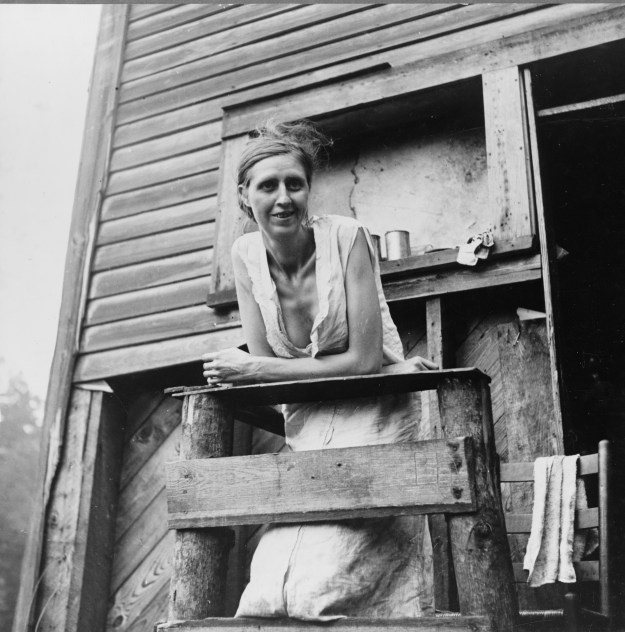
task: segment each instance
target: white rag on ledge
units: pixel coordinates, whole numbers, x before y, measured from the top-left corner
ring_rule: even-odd
[[[524,569],[529,571],[528,582],[530,586],[535,587],[558,581],[564,583],[574,583],[576,579],[573,563],[574,522],[577,491],[577,467],[579,455],[565,456],[539,457],[534,463],[534,499],[531,532],[524,560]]]

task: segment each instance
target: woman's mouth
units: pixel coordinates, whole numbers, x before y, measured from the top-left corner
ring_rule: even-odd
[[[294,215],[294,211],[285,211],[271,215],[275,218],[280,219],[285,219],[289,218]]]

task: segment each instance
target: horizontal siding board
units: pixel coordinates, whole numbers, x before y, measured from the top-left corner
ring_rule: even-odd
[[[117,126],[114,134],[113,147],[116,148],[162,136],[168,134],[179,132],[185,129],[210,122],[221,130],[221,101],[211,100],[172,110],[164,113],[123,124],[123,120],[131,120],[118,108]]]
[[[218,168],[221,149],[221,145],[211,147],[156,162],[110,174],[107,190],[107,196],[138,189],[213,170]]]
[[[102,206],[101,220],[105,221],[172,206],[189,201],[216,195],[218,183],[218,172],[213,170],[141,189],[114,195],[108,195],[105,199]]]
[[[175,4],[134,4],[130,5],[129,21],[132,22],[142,18],[165,11],[170,10],[180,5]]]
[[[180,25],[194,21],[200,18],[230,10],[233,5],[208,4],[180,4],[167,11],[160,12],[137,20],[133,20],[129,25],[127,36],[127,41],[129,42],[158,33],[162,32]]]
[[[96,299],[89,302],[86,317],[85,327],[91,326],[144,315],[157,313],[194,305],[205,305],[207,295],[210,289],[210,275],[154,288],[143,289],[133,292]]]
[[[126,63],[124,70],[128,79],[139,77],[142,65],[130,63],[130,60],[167,49],[223,31],[228,30],[232,36],[231,30],[264,17],[291,11],[299,6],[294,4],[251,4],[242,6],[234,7],[229,11],[197,19],[192,22],[173,28],[168,29],[166,37],[160,34],[145,37],[128,43],[125,52]]]
[[[240,328],[218,330],[199,335],[118,349],[83,355],[79,357],[74,377],[77,382],[90,381],[107,377],[127,374],[185,363],[198,362],[198,376],[202,375],[199,357],[203,353],[243,344],[243,334]]]
[[[273,59],[281,57],[293,73],[295,53],[312,49],[324,49],[323,45],[338,41],[349,48],[352,56],[363,54],[356,43],[353,47],[350,41],[363,33],[381,31],[374,37],[380,43],[386,39],[381,30],[405,21],[433,13],[454,5],[437,4],[425,5],[413,5],[391,4],[364,11],[356,5],[342,5],[345,16],[318,24],[312,18],[316,15],[324,16],[323,5],[313,5],[301,11],[301,30],[283,34],[280,26],[281,34],[271,39],[249,44],[242,48],[216,53],[178,67],[163,71],[135,81],[125,82],[123,74],[120,92],[121,103],[232,71],[245,65],[255,67],[256,82],[276,77],[274,73],[265,71],[264,64]],[[410,22],[413,37],[418,38],[422,20]],[[212,45],[210,39],[199,50],[205,52],[207,46]],[[308,26],[304,20],[307,15],[312,23]],[[280,24],[282,16],[278,16],[275,21]],[[262,65],[262,72],[258,71],[258,65]],[[300,11],[288,15],[300,15]],[[238,85],[238,81],[234,81],[232,85]],[[331,9],[335,5],[327,5]]]
[[[208,248],[213,246],[215,230],[215,222],[211,222],[203,224],[182,228],[164,233],[142,237],[96,248],[93,266],[95,272],[163,258],[184,253]]]
[[[344,74],[387,62],[399,67],[437,53],[443,42],[454,50],[462,48],[461,26],[470,26],[495,19],[517,14],[523,9],[528,11],[528,5],[481,5],[477,4],[433,15],[419,21],[418,30],[412,22],[374,33],[365,33],[360,36],[303,51],[300,55],[289,56],[263,62],[263,70],[260,74],[257,66],[249,66],[171,90],[154,94],[147,98],[119,104],[119,122],[127,122],[205,100],[207,95],[224,97],[225,105],[250,101],[290,91],[298,92],[314,83],[328,81]],[[262,77],[272,76],[273,82],[263,84]],[[257,120],[267,119],[267,113],[261,112]],[[333,97],[326,97],[325,103],[331,102]],[[316,74],[312,79],[306,72]],[[449,38],[442,36],[451,31]]]
[[[113,172],[138,166],[215,145],[221,143],[221,126],[219,121],[186,129],[172,134],[164,135],[149,141],[135,144],[114,150],[111,159],[110,170]]]
[[[210,276],[212,266],[213,248],[197,251],[163,259],[94,274],[92,278],[90,298],[95,298],[130,292],[146,288],[160,286],[194,278]]]
[[[210,35],[125,64],[122,73],[122,100],[129,100],[156,91],[153,87],[162,82],[170,82],[175,75],[182,84],[206,75],[207,70],[216,75],[225,68],[234,67],[245,59],[265,59],[277,52],[288,54],[291,47],[301,47],[311,43],[325,30],[327,38],[341,24],[346,37],[350,33],[345,26],[353,21],[355,13],[366,11],[369,7],[353,4],[315,4],[300,7],[293,11],[261,19],[249,24]],[[258,53],[251,52],[250,46],[261,48]],[[171,87],[177,83],[163,83],[163,87]],[[366,24],[374,23],[373,17]],[[327,20],[337,20],[333,24]],[[349,20],[345,21],[345,16],[349,16]]]
[[[546,50],[553,55],[576,49],[582,36],[588,45],[598,44],[622,34],[622,8],[606,9],[604,5],[569,5],[546,6],[513,18],[483,25],[456,33],[452,37],[432,39],[400,52],[407,62],[415,54],[421,58],[397,67],[382,75],[376,75],[356,83],[321,88],[314,91],[306,91],[274,100],[271,104],[259,104],[237,114],[236,125],[224,125],[224,135],[237,134],[243,129],[250,129],[254,121],[265,118],[269,115],[280,117],[288,114],[289,119],[319,116],[418,91],[436,86],[477,76],[488,70],[531,62],[544,56]]]
[[[216,196],[212,196],[170,207],[142,213],[114,220],[103,222],[100,226],[96,244],[100,246],[172,230],[178,228],[214,221],[216,214]]]
[[[170,311],[84,328],[80,352],[87,353],[153,342],[159,340],[195,335],[226,327],[238,326],[240,322],[238,312],[216,313],[204,305],[198,305]]]

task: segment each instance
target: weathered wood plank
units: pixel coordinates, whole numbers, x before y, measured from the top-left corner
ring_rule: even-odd
[[[289,120],[305,117],[317,117],[329,114],[329,103],[334,111],[353,107],[361,107],[377,101],[476,76],[488,71],[528,63],[547,56],[562,54],[587,46],[603,44],[622,37],[623,9],[608,5],[569,5],[544,8],[509,19],[483,25],[457,33],[448,38],[436,38],[419,44],[419,54],[413,49],[399,50],[404,63],[381,76],[375,75],[357,83],[317,88],[314,92],[304,91],[272,100],[271,105],[262,103],[248,107],[225,120],[224,137],[240,134],[250,129],[254,121],[263,120],[270,115]],[[385,59],[393,63],[390,53]]]
[[[150,235],[108,245],[101,246],[96,249],[92,268],[94,272],[112,269],[168,257],[198,250],[207,249],[214,245],[215,222],[207,222],[203,224],[180,228],[154,235]]]
[[[264,4],[254,5],[247,4],[245,5],[232,7],[229,11],[216,14],[212,13],[206,17],[197,16],[193,21],[180,26],[167,29],[166,38],[159,34],[150,35],[128,43],[125,52],[126,66],[125,71],[131,79],[142,67],[135,68],[129,61],[165,49],[172,47],[224,30],[231,30],[241,25],[258,20],[263,17],[292,10],[298,5],[274,5]]]
[[[87,353],[153,342],[155,341],[195,335],[227,328],[240,327],[240,322],[238,312],[230,312],[222,313],[211,310],[204,305],[198,305],[169,311],[156,313],[120,321],[88,327],[83,330],[81,345],[81,353]]]
[[[152,287],[161,286],[183,280],[209,276],[211,271],[213,248],[153,261],[95,274],[92,278],[90,292],[90,298],[97,298]]]
[[[218,173],[214,170],[185,177],[141,189],[115,195],[110,195],[105,198],[102,208],[101,221],[110,220],[171,206],[185,202],[208,197],[217,194]]]
[[[174,398],[166,397],[161,403],[150,415],[124,445],[124,457],[120,480],[120,490],[124,489],[139,471],[180,423],[182,410],[182,403]]]
[[[111,158],[111,171],[118,171],[161,160],[165,158],[190,152],[218,144],[221,140],[221,125],[217,121],[195,126],[171,134],[163,135],[158,138],[141,143],[129,145],[115,149]]]
[[[134,628],[134,623],[157,595],[168,587],[170,580],[174,537],[174,533],[168,532],[160,542],[141,563],[112,597],[107,619],[106,632],[131,632]]]
[[[518,68],[514,67],[487,72],[482,75],[487,156],[487,163],[491,225],[496,240],[531,234],[534,214],[533,201],[530,196],[531,178],[528,161],[529,151],[527,144],[526,119],[522,102],[523,97]]]
[[[85,327],[102,324],[195,305],[201,305],[205,303],[206,294],[210,286],[210,277],[206,276],[158,287],[102,298],[90,301],[86,316]]]
[[[59,324],[44,412],[40,465],[37,477],[41,484],[37,491],[33,505],[40,508],[30,526],[26,549],[23,558],[20,585],[13,623],[14,632],[20,632],[33,624],[38,615],[33,605],[34,594],[41,571],[41,554],[44,541],[44,511],[49,499],[50,488],[60,461],[62,443],[65,438],[65,422],[69,406],[72,378],[77,355],[77,334],[86,300],[84,277],[88,270],[95,221],[101,204],[101,192],[92,183],[105,180],[108,166],[113,119],[110,115],[116,104],[116,79],[119,73],[128,8],[122,4],[103,7],[95,53],[95,61],[90,84],[85,127],[75,194],[65,267]]]
[[[158,13],[171,9],[179,5],[173,3],[171,4],[133,4],[130,8],[129,21],[131,22]]]
[[[423,617],[412,619],[393,619],[383,620],[347,619],[332,621],[331,630],[347,630],[351,632],[406,632],[416,630],[423,632],[441,632],[445,630],[460,630],[468,632],[491,632],[492,629],[486,617],[473,616],[461,617]],[[212,619],[200,621],[175,622],[160,624],[157,628],[157,632],[249,632],[250,628],[260,632],[301,632],[303,625],[301,621],[285,619],[261,619],[247,618],[245,619]],[[305,629],[310,632],[327,632],[329,624],[306,622]]]
[[[156,13],[149,15],[140,17],[129,24],[128,37],[129,42],[157,33],[170,29],[205,16],[229,10],[231,5],[207,4],[182,4],[175,5],[170,10]]]
[[[564,436],[562,426],[562,410],[560,394],[561,384],[560,364],[558,358],[558,348],[561,343],[558,338],[558,331],[555,326],[558,316],[558,305],[554,298],[558,291],[557,248],[553,226],[553,222],[545,208],[543,197],[540,167],[540,160],[531,79],[531,74],[527,69],[524,73],[524,85],[529,133],[529,143],[531,152],[537,225],[542,259],[541,260],[548,346],[550,359],[550,377],[552,393],[552,399],[553,421],[550,427],[554,433],[553,439],[555,453],[564,453]]]
[[[209,33],[191,41],[125,64],[121,81],[128,87],[126,102],[158,90],[156,78],[160,78],[164,90],[205,77],[207,73],[212,74],[213,61],[218,72],[226,66],[230,69],[238,65],[231,60],[244,58],[251,60],[267,59],[279,52],[283,55],[290,53],[294,46],[300,48],[310,46],[310,42],[318,42],[318,38],[349,37],[350,30],[347,25],[357,20],[362,23],[354,14],[371,11],[372,7],[349,4],[301,5],[287,12],[274,10],[274,15],[261,15],[257,20],[246,20],[245,24],[216,32],[213,25],[209,25]],[[230,60],[229,64],[219,64],[223,55]],[[173,73],[166,71],[176,68],[179,79],[174,79]],[[376,18],[364,18],[364,23],[368,24]],[[339,19],[350,15],[350,20]],[[253,45],[255,50],[247,48]],[[307,39],[309,31],[311,39]]]
[[[46,569],[56,571],[45,573],[39,586],[39,598],[42,605],[39,622],[47,627],[77,632],[84,629],[101,628],[106,620],[106,598],[111,570],[110,566],[114,537],[114,524],[121,459],[123,412],[114,397],[106,394],[75,389],[67,425],[68,438],[61,467],[52,492],[43,557]]]
[[[163,463],[176,458],[179,448],[181,432],[178,426],[169,435],[138,472],[130,480],[120,495],[115,535],[118,542],[139,517],[145,508],[152,502],[165,486],[165,474]]]
[[[113,195],[155,185],[200,173],[204,174],[217,168],[221,150],[219,145],[182,155],[164,159],[157,162],[132,168],[117,172],[111,173],[107,187],[107,195]]]
[[[532,520],[532,513],[523,514],[519,513],[510,513],[505,515],[506,526],[506,530],[509,534],[514,533],[523,533],[528,534],[531,532]],[[590,508],[592,509],[575,510],[575,525],[576,529],[587,529],[599,526],[598,508]]]
[[[167,528],[167,509],[166,492],[163,487],[156,496],[124,534],[115,544],[110,590],[110,594],[115,594],[128,579],[145,558],[149,555],[166,534]],[[167,594],[165,600],[165,611],[167,602]]]
[[[225,614],[227,568],[229,553],[234,537],[234,530],[226,528],[196,529],[192,528],[176,532],[168,615],[168,620],[198,619]],[[232,454],[234,418],[232,408],[208,395],[198,394],[185,397],[182,418],[181,462],[188,463],[198,459],[209,462],[223,461]]]
[[[519,482],[528,481],[530,482],[534,480],[534,462],[511,462],[501,464],[501,482]],[[582,476],[598,473],[598,458],[596,453],[592,455],[584,455],[579,458],[579,474]]]
[[[595,582],[599,581],[599,566],[597,561],[583,561],[581,562],[574,562],[573,564],[575,571],[577,582],[587,582],[591,581]],[[513,565],[515,581],[521,583],[527,582],[528,572],[523,569],[523,563],[514,563]]]
[[[490,379],[474,368],[457,369],[389,374],[378,374],[357,376],[325,378],[257,384],[253,385],[215,387],[209,386],[183,388],[180,392],[176,392],[174,396],[181,397],[188,393],[208,392],[235,405],[239,402],[245,402],[245,406],[343,399],[358,397],[374,397],[394,393],[429,391],[449,379],[456,379],[462,382],[469,381],[479,376]]]
[[[240,345],[244,342],[243,335],[239,328],[229,328],[199,335],[176,339],[169,339],[153,343],[83,355],[79,358],[76,369],[75,378],[78,382],[117,376],[190,362],[197,362],[199,377],[201,373],[201,364],[200,357],[202,353]]]
[[[439,296],[476,289],[517,283],[541,279],[541,273],[540,254],[511,261],[496,261],[474,268],[452,269],[419,276],[415,279],[406,279],[390,280],[384,284],[384,292],[387,301],[392,301]]]
[[[473,510],[473,482],[470,469],[470,443],[464,439],[442,440],[273,455],[263,455],[175,462],[168,465],[167,476],[169,527],[179,529],[249,524],[301,522],[423,513],[464,512]]]
[[[135,238],[164,232],[178,228],[214,221],[216,214],[216,197],[212,196],[173,206],[101,223],[99,229],[97,241],[98,246],[106,245]]]
[[[550,117],[597,108],[603,107],[625,102],[625,94],[617,94],[615,95],[593,99],[580,102],[546,108],[537,111],[536,116],[540,118],[546,117]]]

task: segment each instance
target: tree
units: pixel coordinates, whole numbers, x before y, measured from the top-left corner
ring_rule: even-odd
[[[0,394],[0,597],[0,620],[3,628],[10,629],[19,586],[20,567],[32,514],[34,495],[37,487],[36,474],[38,470],[37,464],[41,439],[41,430],[38,418],[39,398],[33,395],[22,376],[9,377],[7,389]]]

